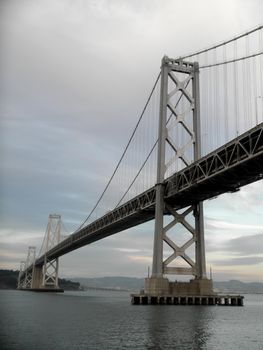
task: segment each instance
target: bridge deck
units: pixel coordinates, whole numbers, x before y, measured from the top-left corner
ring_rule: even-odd
[[[233,192],[238,190],[242,186],[258,180],[262,178],[263,170],[263,122],[261,124],[243,134],[221,147],[195,162],[167,179],[164,183],[165,200],[176,209],[182,208],[207,199],[212,198],[226,192]],[[138,196],[115,209],[102,217],[76,232],[53,248],[47,254],[48,259],[54,259],[76,249],[106,237],[148,221],[154,218],[155,198],[155,188],[153,187]],[[36,265],[42,265],[44,262],[44,255],[36,260]]]

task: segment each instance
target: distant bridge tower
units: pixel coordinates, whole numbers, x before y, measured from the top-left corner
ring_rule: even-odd
[[[36,259],[36,248],[31,246],[28,249],[27,257],[26,261],[22,261],[20,265],[20,269],[18,279],[18,283],[17,288],[19,289],[43,291],[57,291],[59,292],[64,291],[58,287],[58,258],[53,258],[50,255],[50,251],[52,252],[53,247],[60,243],[61,231],[61,216],[56,214],[51,214],[49,217],[48,223],[42,247],[40,253],[43,259]]]
[[[20,289],[28,289],[32,288],[33,283],[34,267],[36,256],[36,247],[32,246],[29,246],[28,249],[27,257],[26,261],[21,261],[20,266],[20,268],[18,280],[18,284],[17,288]]]
[[[24,288],[32,288],[33,281],[34,267],[36,255],[36,247],[34,246],[29,246],[28,249],[28,253],[26,263],[26,271],[24,283]],[[30,271],[28,268],[31,264],[33,267]]]
[[[45,254],[43,269],[43,275],[42,288],[58,288],[58,271],[59,263],[58,258],[53,259],[48,257],[47,252],[60,242],[61,234],[61,216],[56,214],[50,214],[49,217],[44,244]]]
[[[17,289],[21,289],[23,288],[23,284],[24,280],[23,277],[26,267],[26,261],[21,261],[20,264],[19,276],[18,277]]]
[[[204,239],[203,202],[194,203],[183,212],[178,212],[165,200],[164,185],[165,173],[175,162],[177,167],[187,166],[192,162],[199,159],[201,155],[200,124],[199,68],[198,63],[193,63],[171,59],[165,56],[162,61],[161,72],[161,81],[158,148],[156,196],[155,221],[154,246],[152,276],[145,281],[145,292],[152,295],[168,294],[171,288],[176,289],[176,283],[173,287],[163,275],[167,274],[184,275],[193,275],[196,279],[185,285],[186,287],[185,293],[195,293],[210,292],[211,281],[206,279],[206,269]],[[180,246],[169,236],[169,232],[176,224],[181,224],[190,234],[190,239]],[[163,254],[163,245],[164,241],[172,250],[172,254],[164,261]],[[193,244],[195,248],[195,262],[185,251]],[[186,263],[188,267],[176,266],[176,257],[181,257]],[[173,220],[166,224],[164,218],[166,214],[173,215]],[[193,223],[187,219],[193,214]]]

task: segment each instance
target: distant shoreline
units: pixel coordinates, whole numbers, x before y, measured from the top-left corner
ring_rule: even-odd
[[[63,278],[59,279],[59,286],[66,291],[79,291],[92,290],[118,292],[137,292],[144,288],[144,278],[127,277],[119,276],[114,276],[110,277],[86,278],[76,277],[68,279]],[[230,293],[253,294],[263,294],[263,282],[243,282],[236,280],[231,280],[229,281],[213,281],[214,290],[219,293]],[[0,290],[15,290],[17,286],[17,280],[19,271],[0,269]]]

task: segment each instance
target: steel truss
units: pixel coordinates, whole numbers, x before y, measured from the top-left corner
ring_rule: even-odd
[[[21,261],[20,265],[20,269],[18,279],[18,283],[17,288],[20,289],[28,289],[32,288],[33,282],[34,267],[36,256],[36,247],[32,246],[29,246],[28,249],[27,257],[26,261]]]
[[[236,191],[240,187],[250,183],[261,179],[263,172],[263,123],[262,123],[190,165],[165,180],[163,187],[165,203],[174,209],[178,210],[207,199],[212,198],[226,192]],[[135,226],[153,219],[155,214],[154,209],[156,198],[156,189],[153,187],[88,225],[61,242],[37,259],[35,265],[39,266],[44,265],[45,255],[50,260],[54,259],[76,249],[116,233]],[[170,214],[166,208],[164,214]]]
[[[45,239],[46,239],[43,270],[43,279],[42,286],[45,288],[49,288],[51,287],[58,288],[58,269],[59,265],[58,258],[52,259],[47,254],[52,248],[60,243],[61,229],[61,215],[51,214],[49,217],[49,221],[47,227],[46,235]]]
[[[180,214],[173,208],[167,204],[165,204],[166,209],[168,210],[169,214],[173,216],[173,220],[163,228],[163,239],[166,244],[171,248],[172,248],[173,252],[170,256],[163,261],[163,274],[190,275],[196,275],[196,265],[194,261],[187,255],[186,250],[195,243],[197,239],[196,231],[194,227],[187,221],[186,217],[195,210],[195,206],[191,206],[184,211],[184,212]],[[176,244],[169,236],[169,230],[173,228],[177,224],[182,224],[187,231],[191,233],[191,238],[184,243],[181,247]],[[179,267],[169,266],[177,257],[181,257],[190,267]]]
[[[226,192],[233,192],[237,190],[242,186],[261,179],[263,172],[262,156],[263,150],[263,122],[254,128],[195,162],[188,167],[170,177],[166,180],[165,197],[168,200],[176,196],[177,201],[179,201],[179,206],[183,207],[184,203],[188,203],[195,198],[202,198],[202,200],[210,198]]]
[[[17,289],[22,289],[24,282],[24,278],[23,278],[25,270],[26,270],[26,261],[21,261],[20,264],[19,276],[18,277]]]

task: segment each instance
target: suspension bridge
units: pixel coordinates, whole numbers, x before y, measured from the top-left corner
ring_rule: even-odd
[[[106,237],[154,219],[155,224],[152,274],[145,282],[145,296],[149,296],[186,295],[213,295],[212,282],[206,275],[203,202],[226,192],[234,192],[243,186],[263,178],[263,26],[259,26],[250,31],[203,50],[174,59],[164,56],[161,64],[161,68],[141,114],[121,157],[105,188],[88,216],[75,232],[65,237],[61,235],[61,215],[50,215],[42,246],[36,258],[36,247],[29,247],[26,261],[21,262],[18,284],[18,289],[35,290],[58,290],[58,259],[62,255]],[[191,275],[194,279],[186,283],[170,282],[165,275]],[[178,236],[187,231],[188,237],[183,244],[177,244],[172,231],[177,232]]]

